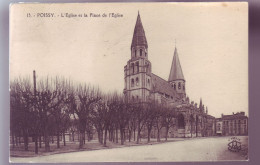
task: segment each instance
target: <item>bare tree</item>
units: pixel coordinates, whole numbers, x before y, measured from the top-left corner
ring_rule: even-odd
[[[149,113],[147,106],[148,105],[146,105],[139,103],[134,105],[134,110],[136,115],[137,127],[137,142],[135,143],[139,144],[141,137],[141,132],[146,122],[148,113]]]
[[[86,85],[78,85],[76,90],[71,89],[70,91],[69,89],[69,97],[67,102],[68,102],[70,108],[70,112],[74,115],[76,114],[77,117],[79,121],[78,123],[79,125],[78,126],[80,134],[79,137],[79,142],[80,140],[79,147],[80,149],[83,148],[84,140],[84,136],[86,129],[86,125],[88,121],[88,116],[89,118],[90,111],[97,102],[101,99],[100,97],[100,93],[99,89],[85,84]]]
[[[164,115],[163,114],[164,118],[164,125],[166,129],[165,135],[165,139],[167,142],[169,130],[172,126],[176,125],[175,124],[174,120],[176,117],[176,113],[175,109],[167,108],[165,108]]]
[[[28,150],[28,142],[29,132],[31,131],[31,127],[30,122],[33,117],[31,113],[29,112],[32,110],[33,104],[32,99],[33,101],[32,94],[32,88],[29,79],[17,79],[10,83],[10,97],[11,123],[11,127],[13,147],[14,147],[14,137],[15,135],[20,137],[22,134],[24,143],[24,148],[27,152]]]
[[[48,152],[50,151],[50,138],[49,140],[50,127],[52,126],[51,121],[50,119],[49,119],[52,114],[53,110],[57,109],[63,102],[65,98],[65,94],[63,86],[56,80],[51,79],[50,82],[48,76],[45,81],[40,81],[39,84],[40,89],[37,92],[37,98],[36,96],[37,102],[37,108],[39,111],[42,126],[44,134],[45,146],[45,151]]]

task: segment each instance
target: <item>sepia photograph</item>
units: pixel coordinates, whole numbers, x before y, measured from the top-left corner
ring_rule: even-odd
[[[67,163],[90,162],[190,162],[249,161],[248,145],[249,141],[248,126],[249,115],[248,102],[248,2],[204,2],[188,3],[184,2],[158,3],[145,3],[11,3],[9,20],[10,24],[9,88],[10,96],[10,123],[9,142],[11,163]]]

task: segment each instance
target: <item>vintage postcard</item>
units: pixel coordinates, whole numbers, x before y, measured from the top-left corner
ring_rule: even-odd
[[[244,2],[227,2],[223,3],[88,3],[10,4],[10,149],[10,162],[35,163],[53,162],[57,163],[74,162],[172,162],[243,161],[249,160],[248,141],[248,122],[249,118],[248,103],[248,4]]]

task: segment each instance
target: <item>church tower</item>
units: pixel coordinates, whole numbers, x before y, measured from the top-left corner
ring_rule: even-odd
[[[145,33],[141,20],[139,12],[138,13],[136,23],[132,40],[131,49],[131,58],[127,63],[127,64],[124,68],[124,78],[125,82],[124,93],[125,97],[128,102],[144,102],[148,101],[148,98],[150,94],[151,86],[151,64],[149,60],[148,59],[148,46],[146,38]]]
[[[186,97],[185,85],[185,81],[181,66],[178,55],[177,48],[175,47],[173,59],[172,64],[168,81],[174,89],[178,95],[182,98]]]

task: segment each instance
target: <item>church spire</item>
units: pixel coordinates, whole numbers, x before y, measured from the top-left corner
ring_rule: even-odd
[[[169,82],[177,80],[185,80],[183,74],[179,59],[177,49],[175,45],[174,55],[171,68],[169,78],[168,80]]]
[[[203,109],[202,98],[200,98],[200,100],[199,109],[202,110]]]
[[[145,32],[142,24],[139,12],[138,10],[138,14],[136,23],[133,36],[132,40],[131,49],[134,47],[139,46],[144,46],[147,50],[148,46],[147,41],[145,36]]]

